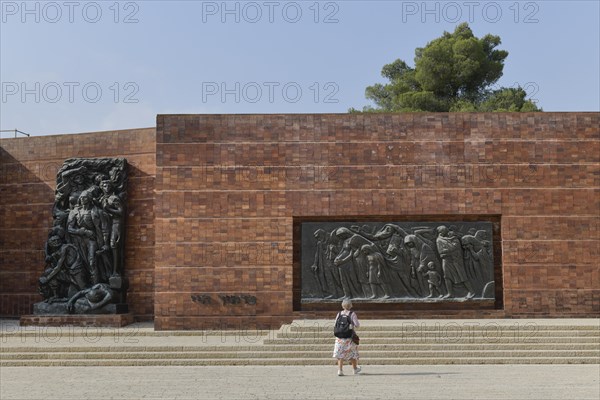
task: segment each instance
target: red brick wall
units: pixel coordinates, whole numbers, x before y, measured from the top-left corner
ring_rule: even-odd
[[[481,312],[470,310],[371,311],[370,317],[423,317],[440,316],[463,317],[588,317],[600,315],[600,124],[599,113],[465,114],[282,115],[160,115],[157,119],[155,326],[160,329],[255,326],[276,326],[295,317],[325,317],[332,313],[293,311],[293,218],[310,217],[341,218],[368,215],[383,216],[430,215],[500,215],[502,230],[501,244],[502,264],[503,308]],[[225,305],[219,295],[255,295],[256,302]]]
[[[155,168],[155,128],[130,130],[71,135],[49,136],[0,140],[0,315],[15,317],[32,312],[32,304],[41,300],[37,292],[37,281],[44,267],[44,246],[52,221],[51,209],[53,204],[57,172],[64,160],[74,157],[126,157],[129,163],[128,207],[125,268],[130,284],[128,302],[137,319],[151,320],[153,316],[154,252],[154,217],[153,212]]]
[[[600,315],[600,113],[496,114],[254,115],[159,115],[156,130],[151,129],[0,140],[0,316],[17,316],[31,312],[32,303],[39,301],[36,282],[43,268],[43,249],[50,223],[56,173],[65,159],[73,157],[126,157],[131,165],[128,208],[126,269],[131,283],[129,303],[138,320],[154,319],[158,329],[274,326],[298,317],[330,317],[332,313],[299,311],[293,293],[298,278],[294,271],[294,223],[309,216],[336,219],[368,215],[379,218],[417,216],[495,216],[500,218],[502,263],[498,283],[504,289],[501,307],[494,310],[423,310],[371,311],[369,317],[588,317]],[[224,304],[224,295],[238,295],[241,304]]]

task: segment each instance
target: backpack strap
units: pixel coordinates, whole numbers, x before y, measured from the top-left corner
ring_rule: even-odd
[[[352,317],[350,316],[354,313],[353,311],[349,311],[349,312],[346,316]],[[336,318],[342,315],[345,315],[341,313],[343,312],[338,312],[338,314]]]
[[[349,314],[345,315],[350,318],[350,322],[353,326],[352,314],[354,313],[353,311],[349,311]],[[340,316],[344,315],[340,310],[336,316],[336,322],[340,317]]]

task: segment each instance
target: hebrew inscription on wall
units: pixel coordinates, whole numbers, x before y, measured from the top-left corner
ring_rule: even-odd
[[[342,298],[367,299],[376,302],[408,301],[431,302],[479,300],[491,300],[495,299],[492,222],[372,222],[362,223],[340,222],[306,222],[301,225],[302,302],[334,301]]]

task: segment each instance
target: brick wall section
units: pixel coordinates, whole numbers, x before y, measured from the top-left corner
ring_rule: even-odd
[[[130,163],[126,265],[131,284],[129,303],[138,320],[154,319],[157,329],[240,327],[272,327],[295,318],[330,318],[330,312],[294,311],[294,222],[304,217],[345,218],[366,215],[384,217],[472,215],[500,216],[502,265],[499,276],[504,290],[502,308],[494,310],[426,310],[370,311],[370,317],[412,318],[417,317],[591,317],[600,315],[600,113],[561,113],[509,114],[293,115],[159,115],[156,129],[147,129],[0,140],[0,316],[15,316],[30,313],[32,304],[40,300],[36,282],[43,268],[43,248],[50,225],[56,173],[65,159],[73,157],[126,157]],[[219,295],[255,295],[257,304],[224,305]]]
[[[32,304],[41,300],[37,290],[37,281],[44,268],[44,246],[52,221],[51,209],[53,205],[57,171],[66,159],[76,157],[126,157],[129,163],[128,209],[126,243],[125,269],[130,281],[128,300],[131,309],[138,320],[149,320],[153,319],[154,253],[154,217],[153,213],[155,169],[155,128],[71,135],[49,136],[0,140],[0,315],[15,317],[32,312]]]
[[[158,115],[157,122],[155,326],[160,329],[274,326],[298,317],[331,317],[330,313],[293,311],[293,218],[314,217],[342,218],[365,215],[388,216],[425,215],[501,215],[502,284],[504,288],[504,306],[498,310],[429,310],[370,313],[370,317],[588,317],[600,315],[600,121],[598,113],[464,114],[284,115]],[[256,304],[224,305],[218,295],[244,294],[256,296]],[[210,303],[194,301],[192,295],[210,298]]]

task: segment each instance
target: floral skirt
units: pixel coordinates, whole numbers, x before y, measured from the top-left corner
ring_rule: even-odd
[[[333,358],[340,359],[347,361],[354,359],[358,360],[359,358],[358,346],[353,342],[351,338],[346,339],[340,338],[336,338],[335,343],[333,354]]]

